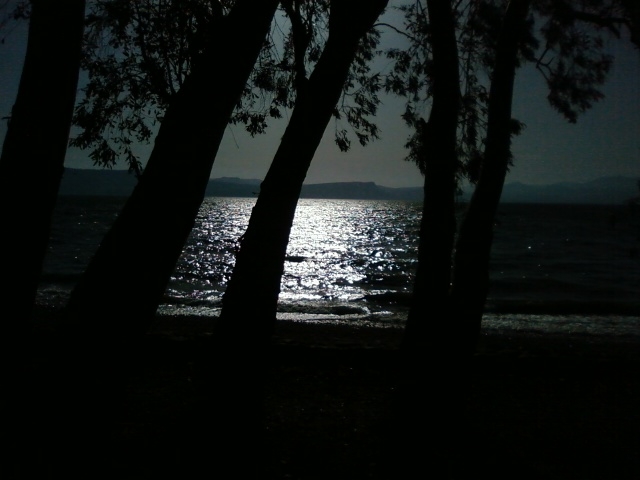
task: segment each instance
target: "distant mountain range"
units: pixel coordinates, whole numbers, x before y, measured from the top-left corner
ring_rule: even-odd
[[[640,195],[637,178],[617,176],[618,177],[605,177],[584,183],[566,182],[547,185],[533,185],[517,182],[506,184],[503,191],[502,199],[503,203],[544,203],[567,204],[622,204]],[[60,190],[61,195],[129,196],[136,182],[135,176],[121,170],[99,170],[66,168]],[[303,185],[301,198],[396,200],[421,201],[422,197],[422,187],[396,188],[384,187],[371,182],[340,182]],[[223,177],[210,180],[206,190],[206,196],[241,197],[256,197],[260,188],[260,180],[231,177]],[[462,193],[462,201],[470,198],[470,189]]]
[[[422,199],[422,187],[394,188],[380,186],[372,182],[339,182],[337,183],[309,184],[302,187],[301,198],[340,199],[401,200],[418,201]],[[249,180],[232,177],[223,177],[210,180],[206,192],[206,196],[256,197],[260,189],[260,180],[253,179]]]
[[[506,184],[500,201],[507,203],[541,203],[564,204],[623,204],[634,198],[640,198],[640,191],[638,185],[639,178],[617,176],[603,177],[585,183],[565,182],[546,185],[531,185],[518,182]]]
[[[136,183],[136,179],[134,175],[122,170],[105,170],[75,169],[67,168],[64,173],[60,191],[60,195],[91,196],[129,196]],[[402,200],[418,201],[422,199],[422,187],[404,188],[393,188],[376,185],[372,182],[342,182],[338,183],[312,184],[303,186],[301,198],[318,198]],[[261,180],[255,179],[242,179],[234,177],[224,177],[209,180],[205,196],[237,197],[257,197],[260,189]]]

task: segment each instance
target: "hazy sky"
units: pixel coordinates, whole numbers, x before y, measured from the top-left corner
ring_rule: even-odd
[[[587,181],[601,176],[612,175],[640,176],[640,52],[625,40],[610,42],[610,48],[615,57],[614,66],[604,90],[606,98],[581,117],[576,125],[569,124],[548,106],[544,81],[531,67],[518,71],[514,99],[514,116],[528,125],[523,134],[513,142],[515,162],[506,182],[518,181],[539,184],[567,181]],[[341,153],[333,141],[334,124],[329,125],[309,171],[306,183],[346,181],[373,181],[381,185],[396,187],[422,185],[422,179],[415,166],[403,160],[406,154],[403,146],[410,132],[399,117],[404,108],[403,101],[392,96],[383,96],[377,119],[382,138],[363,148],[354,140],[350,153]],[[245,178],[263,178],[275,153],[286,124],[282,121],[273,123],[266,134],[251,139],[239,126],[228,128],[212,170],[212,177],[233,176]],[[0,117],[9,115],[14,102],[25,50],[26,24],[15,28],[0,49]],[[71,148],[67,153],[66,167],[93,168],[85,152]],[[138,149],[143,164],[150,151],[149,147]],[[6,122],[0,123],[0,139],[4,141]],[[398,24],[397,18],[392,17],[388,21]]]

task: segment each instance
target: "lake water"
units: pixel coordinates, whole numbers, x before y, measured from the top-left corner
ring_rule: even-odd
[[[626,206],[512,205],[502,205],[496,222],[491,274],[492,284],[484,322],[484,329],[582,333],[640,337],[640,213]],[[299,204],[288,250],[278,315],[281,319],[383,326],[401,326],[405,320],[416,264],[420,209],[419,203],[397,201],[321,200],[302,199]],[[201,208],[196,224],[173,275],[158,313],[205,316],[216,316],[219,312],[222,296],[233,267],[235,250],[247,224],[255,198],[207,198]],[[63,304],[104,234],[117,215],[124,200],[117,198],[60,197],[56,210],[51,240],[38,302],[59,305]]]

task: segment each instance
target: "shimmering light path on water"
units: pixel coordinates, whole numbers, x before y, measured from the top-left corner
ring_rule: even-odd
[[[584,332],[640,332],[640,212],[624,207],[596,206],[502,205],[496,222],[491,274],[492,286],[487,305],[486,327]],[[420,204],[403,202],[342,200],[301,200],[297,210],[286,261],[279,306],[279,316],[314,321],[329,321],[397,326],[404,322],[416,265],[420,210]],[[245,231],[255,198],[207,198],[203,204],[195,225],[172,278],[160,314],[216,315],[233,266],[239,238]],[[92,254],[122,205],[122,198],[63,198],[59,200],[39,299],[41,303],[61,304],[81,274]]]
[[[405,202],[387,202],[340,200],[300,200],[288,247],[280,301],[284,305],[295,303],[301,308],[313,308],[312,303],[324,302],[329,308],[363,299],[365,295],[377,295],[385,293],[407,293],[411,286],[417,254],[417,236],[420,213],[419,205]],[[233,268],[234,254],[249,217],[252,203],[247,199],[224,198],[207,201],[201,210],[199,220],[181,259],[171,286],[170,295],[177,299],[186,297],[214,302],[220,298]],[[363,311],[363,307],[352,306],[356,310]]]

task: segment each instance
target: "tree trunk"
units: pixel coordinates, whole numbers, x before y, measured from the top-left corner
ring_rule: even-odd
[[[102,329],[106,321],[107,331],[100,334],[121,337],[127,332],[133,336],[143,331],[157,309],[204,197],[206,187],[214,160],[229,119],[242,93],[270,26],[278,0],[238,0],[230,13],[214,32],[208,48],[168,108],[143,175],[74,290],[67,306],[67,321],[70,327],[91,330],[94,325]],[[231,40],[243,31],[242,41]]]
[[[229,14],[221,20],[191,73],[170,103],[157,136],[153,150],[138,184],[96,252],[72,294],[60,325],[61,356],[57,389],[62,393],[57,402],[58,416],[64,423],[68,444],[58,452],[60,457],[59,473],[68,478],[83,475],[83,469],[91,468],[92,478],[109,477],[109,429],[128,372],[136,361],[136,343],[153,318],[201,205],[217,151],[230,117],[240,98],[267,35],[279,0],[237,0]],[[222,455],[210,449],[202,452],[198,465],[208,471],[219,469]],[[209,429],[197,440],[208,446],[212,445],[204,439],[217,438],[224,446],[224,433]],[[194,470],[182,476],[188,479],[204,473]]]
[[[460,347],[467,354],[474,350],[480,330],[482,316],[489,289],[489,267],[493,233],[493,225],[509,163],[511,138],[511,113],[514,81],[517,65],[518,45],[528,14],[531,0],[511,0],[506,12],[496,51],[496,61],[491,81],[488,112],[487,134],[485,144],[485,153],[478,181],[459,231],[454,262],[454,273],[452,295],[455,322],[462,332]]]
[[[461,96],[460,91],[459,66],[454,17],[450,0],[427,0],[433,64],[432,84],[432,106],[428,122],[422,125],[422,144],[425,169],[423,214],[421,222],[418,265],[412,300],[402,343],[402,358],[392,412],[393,424],[390,428],[391,465],[389,475],[410,479],[417,472],[436,478],[449,478],[457,432],[459,393],[462,381],[456,360],[451,354],[454,340],[450,312],[450,300],[449,296],[455,228],[455,174],[457,166],[457,130]]]
[[[27,49],[17,96],[10,118],[0,160],[0,213],[4,230],[0,238],[0,251],[2,255],[2,274],[6,281],[0,290],[0,301],[5,308],[2,339],[3,393],[2,397],[4,453],[8,455],[0,467],[0,478],[15,478],[17,468],[26,476],[40,477],[37,450],[46,447],[33,429],[41,422],[33,414],[43,410],[34,406],[37,401],[32,390],[30,329],[34,304],[50,233],[51,220],[63,169],[77,87],[85,7],[85,0],[33,0],[29,28]]]
[[[0,248],[3,253],[3,275],[10,280],[1,290],[0,299],[4,305],[9,305],[25,319],[29,318],[33,305],[49,238],[51,218],[61,180],[78,80],[85,2],[81,0],[68,0],[57,2],[33,0],[26,55],[16,100],[9,122],[0,160],[0,206],[5,232],[0,238]],[[18,328],[23,329],[28,322],[24,321]]]
[[[457,129],[461,96],[460,91],[459,64],[454,20],[450,2],[439,0],[428,0],[427,4],[431,29],[430,42],[432,46],[433,66],[432,93],[433,101],[428,123],[423,124],[423,151],[425,166],[424,195],[423,210],[421,222],[418,266],[412,299],[403,341],[404,347],[434,348],[443,347],[443,329],[450,325],[448,317],[453,245],[456,225],[455,214],[455,200],[457,157]]]
[[[624,8],[629,22],[628,26],[630,33],[630,39],[636,46],[636,47],[640,48],[640,4],[635,0],[622,0],[622,5]]]
[[[212,405],[206,427],[225,432],[224,456],[228,459],[242,457],[249,446],[249,461],[239,459],[247,476],[256,474],[250,467],[259,459],[255,453],[265,450],[260,443],[263,399],[262,383],[265,366],[268,361],[267,342],[275,324],[277,304],[287,245],[299,194],[310,163],[339,98],[360,39],[385,7],[387,0],[336,0],[331,3],[328,39],[323,52],[312,74],[299,93],[291,118],[269,170],[264,180],[246,232],[243,237],[232,275],[223,299],[223,310],[210,346],[199,361],[198,377],[211,380],[197,383],[229,393],[224,396],[206,392],[202,397]]]
[[[247,336],[256,335],[266,339],[274,326],[287,245],[298,199],[305,176],[341,93],[361,37],[368,31],[387,4],[387,0],[336,0],[331,4],[328,40],[320,59],[306,85],[299,93],[292,116],[269,170],[264,180],[246,232],[243,236],[233,272],[224,296],[220,328],[243,330]]]

